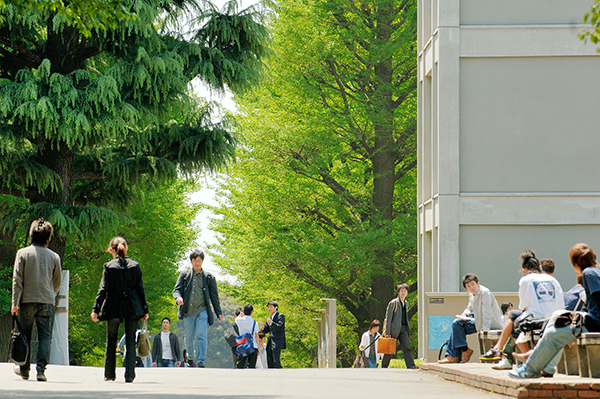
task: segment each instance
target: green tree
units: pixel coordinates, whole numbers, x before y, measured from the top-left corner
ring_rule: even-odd
[[[218,168],[233,157],[236,140],[231,131],[231,120],[213,122],[209,106],[201,106],[187,94],[191,79],[198,77],[214,90],[232,89],[239,92],[257,81],[264,56],[266,31],[255,8],[238,11],[235,2],[228,3],[225,12],[219,12],[210,2],[141,0],[123,0],[123,6],[136,17],[107,30],[93,28],[88,38],[52,8],[43,7],[22,12],[10,4],[0,9],[3,20],[0,30],[0,190],[4,194],[26,197],[29,205],[20,212],[9,214],[3,220],[6,231],[16,231],[19,236],[32,219],[43,216],[55,225],[55,235],[50,246],[64,257],[68,237],[80,239],[95,228],[119,224],[118,209],[136,195],[136,186],[175,179],[177,175]],[[179,26],[174,23],[187,18],[191,25]]]
[[[0,0],[0,7],[12,6],[19,12],[29,12],[31,9],[44,10],[56,13],[65,22],[74,26],[83,34],[87,37],[91,37],[93,28],[101,30],[110,28],[115,29],[120,22],[129,20],[135,17],[125,6],[123,1],[119,0],[92,0],[65,2],[58,0]]]
[[[241,121],[246,146],[239,152],[239,160],[221,185],[223,205],[216,210],[221,215],[212,222],[222,237],[218,249],[220,266],[238,278],[243,291],[257,292],[269,285],[273,297],[308,306],[305,310],[314,316],[318,302],[305,301],[300,292],[310,292],[312,298],[335,297],[355,319],[352,325],[355,333],[363,332],[373,318],[383,319],[386,303],[395,296],[395,284],[401,281],[409,283],[413,297],[416,286],[416,169],[416,2],[407,0],[361,1],[306,0],[301,2],[282,0],[277,3],[272,24],[274,57],[268,64],[270,76],[260,88],[240,97]],[[416,313],[414,300],[409,317]]]

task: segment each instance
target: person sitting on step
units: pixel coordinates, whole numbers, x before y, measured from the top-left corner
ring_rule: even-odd
[[[474,351],[467,346],[466,336],[483,330],[498,329],[502,328],[500,308],[492,292],[487,288],[479,283],[478,277],[474,274],[470,273],[464,276],[462,282],[464,287],[469,293],[469,300],[468,305],[461,315],[457,315],[452,324],[452,330],[446,351],[446,357],[438,362],[442,364],[455,363],[459,363],[459,357],[462,353],[462,358],[461,363],[467,363]]]

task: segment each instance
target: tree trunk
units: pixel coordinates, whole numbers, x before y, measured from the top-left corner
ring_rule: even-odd
[[[41,199],[41,201],[57,205],[72,205],[72,186],[74,170],[74,165],[75,153],[71,150],[63,143],[59,149],[48,150],[43,152],[40,162],[56,172],[60,177],[62,184],[55,193],[48,191]],[[63,260],[66,248],[66,232],[54,225],[54,234],[50,242],[49,248],[55,251]]]
[[[380,228],[388,230],[393,219],[393,204],[395,180],[394,175],[395,170],[394,131],[394,105],[393,100],[392,61],[391,54],[377,54],[373,57],[379,57],[374,66],[375,78],[371,112],[374,125],[374,148],[372,160],[373,170],[373,185],[372,202],[376,216],[375,220],[380,221]],[[395,296],[393,266],[394,248],[382,248],[377,254],[376,274],[372,277],[371,288],[373,300],[369,305],[372,309],[371,315],[377,315],[382,323],[386,304]],[[372,48],[380,52],[391,39],[392,31],[391,25],[393,13],[392,1],[383,1],[379,9],[375,31],[376,37]]]

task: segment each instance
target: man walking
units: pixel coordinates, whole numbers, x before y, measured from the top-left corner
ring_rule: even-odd
[[[397,288],[398,296],[389,302],[387,307],[384,321],[383,336],[390,336],[399,341],[403,351],[407,369],[415,369],[413,354],[410,348],[409,335],[408,312],[408,302],[404,299],[407,298],[409,286],[406,284],[400,284]],[[388,368],[392,356],[389,354],[385,354],[382,361],[382,368]]]
[[[164,317],[162,320],[162,331],[155,336],[152,349],[153,367],[180,367],[181,363],[181,353],[178,338],[174,333],[170,331],[170,324],[171,322],[169,317]]]
[[[24,334],[30,346],[33,323],[36,322],[38,334],[37,367],[37,381],[46,381],[45,370],[48,363],[50,350],[51,320],[54,310],[55,301],[63,279],[60,256],[48,248],[49,241],[53,233],[53,228],[50,223],[39,218],[31,224],[29,232],[31,239],[31,245],[21,249],[17,252],[13,271],[12,302],[11,313],[18,316]],[[16,371],[25,380],[29,379],[31,348],[30,348],[26,363]]]
[[[280,358],[282,349],[286,349],[285,326],[285,319],[284,315],[278,312],[278,303],[274,300],[267,302],[267,307],[270,314],[269,318],[267,318],[266,324],[262,326],[262,333],[269,333],[269,336],[267,344],[267,360],[268,368],[282,368]]]
[[[221,311],[216,280],[212,274],[201,269],[205,255],[202,251],[196,249],[189,255],[193,268],[181,272],[173,292],[174,297],[179,308],[178,316],[184,323],[185,341],[190,367],[205,367],[207,347],[207,326],[213,324],[214,318],[211,305],[220,322],[224,317]]]

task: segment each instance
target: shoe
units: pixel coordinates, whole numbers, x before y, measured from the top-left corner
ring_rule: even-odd
[[[507,372],[510,377],[522,379],[529,378],[538,378],[541,376],[532,373],[528,371],[525,364],[520,365],[517,369]]]
[[[15,366],[14,371],[15,374],[21,376],[23,380],[28,380],[30,375],[29,374],[29,370],[25,371],[21,370],[21,367],[19,366]]]
[[[41,370],[37,372],[37,381],[44,382],[48,381],[47,380],[46,375],[45,377],[44,371]]]
[[[439,360],[438,361],[439,364],[445,364],[458,363],[459,361],[457,357],[449,356],[446,357],[446,358]]]
[[[196,367],[196,363],[193,361],[195,360],[189,359],[187,363],[188,363],[188,366],[192,368],[195,367]]]
[[[205,368],[205,364],[203,363],[197,363],[196,366],[198,368]]]
[[[104,381],[115,381],[116,378],[112,377],[106,377],[105,376]]]
[[[549,373],[543,370],[542,370],[540,374],[541,374],[542,377],[547,378],[551,378],[555,375],[553,373]]]
[[[132,383],[134,380],[134,378],[126,378],[125,381],[127,383]]]
[[[497,361],[501,360],[502,356],[501,352],[493,348],[490,348],[486,353],[479,357],[480,360],[492,360]]]
[[[468,350],[463,351],[462,356],[462,360],[459,362],[462,363],[468,363],[474,351],[472,349],[468,348],[466,349]]]
[[[512,370],[513,366],[512,362],[510,362],[509,358],[503,356],[501,360],[497,363],[492,366],[492,369],[499,370]]]

